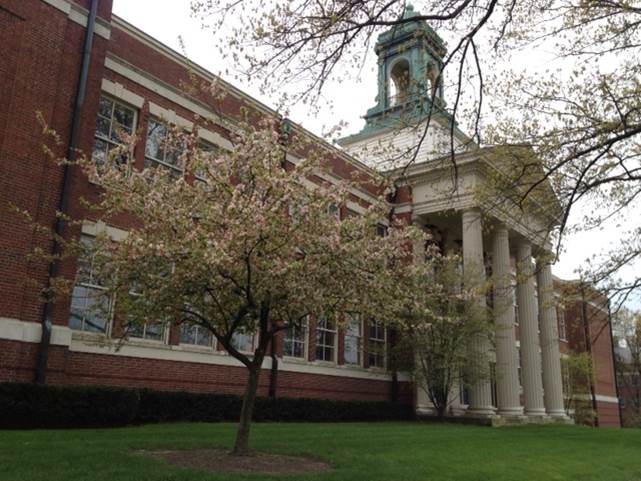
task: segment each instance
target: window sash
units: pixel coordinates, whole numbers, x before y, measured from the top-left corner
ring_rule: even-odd
[[[370,367],[385,368],[386,360],[386,332],[384,326],[381,322],[372,321],[369,325],[369,334],[368,341],[369,349],[368,358]]]
[[[253,353],[255,346],[256,337],[254,333],[247,333],[243,330],[236,330],[233,334],[231,340],[232,346],[240,352],[249,353]]]
[[[362,365],[362,321],[360,315],[353,313],[347,313],[348,318],[345,332],[344,353],[344,363],[350,365]]]
[[[300,326],[293,326],[286,330],[283,341],[283,355],[288,357],[305,359],[307,351],[307,322]]]
[[[78,259],[76,275],[72,293],[69,314],[68,325],[71,329],[81,331],[108,334],[112,322],[113,300],[105,295],[105,287],[100,284],[94,275],[93,266],[93,253],[88,258],[83,256]],[[93,237],[86,235],[82,235],[80,241],[89,250],[93,241]]]
[[[206,329],[202,326],[194,324],[183,323],[180,327],[180,344],[212,348],[215,348],[215,339],[211,332]]]
[[[127,336],[130,338],[140,339],[150,341],[165,342],[167,327],[165,323],[148,323],[146,322],[141,324],[135,324],[127,329]]]
[[[137,119],[137,113],[136,109],[129,106],[118,100],[112,98],[104,94],[101,94],[99,107],[96,118],[96,127],[94,133],[94,143],[92,153],[92,159],[99,164],[105,161],[109,153],[112,149],[125,145],[117,136],[117,130],[123,130],[130,134],[134,132]],[[130,114],[131,124],[127,125],[120,122],[116,117],[116,108]],[[107,113],[102,111],[105,102],[109,102],[109,112]],[[102,132],[100,127],[101,123],[107,126],[106,132]],[[104,144],[101,149],[97,149],[99,141]],[[99,160],[98,152],[102,152],[103,159]]]
[[[182,168],[176,164],[182,152],[181,146],[176,146],[172,149],[168,148],[167,143],[169,136],[169,132],[170,128],[168,124],[158,119],[152,117],[148,121],[147,132],[145,142],[145,168],[153,168],[159,166],[167,169],[175,174],[184,172]],[[157,145],[150,144],[151,140],[157,141]],[[153,129],[159,129],[159,133],[154,133]],[[174,158],[173,162],[167,158]],[[157,153],[161,153],[159,158]]]
[[[68,324],[71,329],[80,331],[107,334],[110,329],[112,314],[112,301],[104,295],[105,288],[98,285],[82,282],[77,282],[74,286],[71,299]],[[103,299],[106,300],[103,304]]]
[[[335,362],[337,334],[337,330],[331,321],[325,317],[320,317],[317,322],[316,343],[316,359],[322,361],[331,362]]]

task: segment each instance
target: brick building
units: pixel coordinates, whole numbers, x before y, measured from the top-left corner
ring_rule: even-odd
[[[596,425],[601,426],[621,426],[621,414],[619,406],[619,389],[617,385],[615,362],[616,358],[614,347],[609,300],[605,295],[593,289],[583,287],[576,281],[558,281],[557,288],[563,299],[558,306],[561,348],[563,353],[578,352],[589,352],[592,361],[593,377],[589,394],[582,396],[582,400],[591,407],[596,414]]]
[[[37,376],[49,383],[142,386],[160,389],[241,393],[246,370],[201,330],[142,328],[118,351],[102,346],[99,339],[110,334],[111,320],[88,314],[89,298],[101,289],[88,277],[76,277],[77,262],[61,262],[59,273],[77,281],[72,300],[45,306],[38,296],[52,274],[47,266],[28,257],[35,248],[51,250],[50,240],[33,230],[14,209],[26,210],[38,223],[55,226],[57,210],[64,210],[72,217],[86,220],[82,227],[67,228],[65,235],[90,237],[103,227],[116,239],[128,229],[130,219],[115,219],[113,225],[98,227],[77,199],[95,199],[100,190],[76,170],[56,166],[43,153],[44,136],[35,112],[60,135],[59,157],[76,147],[99,161],[117,141],[116,126],[141,134],[134,153],[136,167],[153,166],[175,170],[171,156],[158,146],[167,122],[190,130],[201,117],[221,120],[198,131],[203,143],[230,149],[227,126],[246,108],[258,116],[279,117],[278,113],[225,82],[221,82],[231,94],[222,101],[203,91],[185,93],[180,86],[194,75],[205,83],[215,80],[213,75],[111,13],[111,0],[0,0],[0,41],[4,49],[0,65],[0,381],[33,381]],[[367,112],[365,130],[342,141],[343,150],[317,139],[333,169],[327,181],[349,177],[355,172],[374,178],[380,174],[366,166],[363,150],[383,140],[398,148],[413,140],[412,134],[395,128],[393,122],[401,113],[420,122],[430,99],[404,88],[400,79],[410,73],[429,80],[438,111],[429,140],[399,187],[395,200],[396,215],[432,231],[446,249],[461,250],[465,262],[484,262],[484,254],[492,254],[492,272],[502,272],[515,278],[503,291],[513,293],[512,308],[497,316],[497,322],[506,327],[496,346],[497,382],[482,383],[454,404],[454,411],[491,415],[565,418],[559,357],[573,342],[558,341],[557,315],[552,306],[552,278],[549,264],[533,270],[532,255],[548,248],[549,215],[543,212],[525,218],[512,212],[489,211],[468,193],[442,198],[444,166],[434,158],[452,120],[446,112],[442,86],[437,84],[444,48],[438,36],[424,23],[415,22],[405,31],[385,33],[379,39],[379,93],[377,106]],[[311,322],[306,332],[283,334],[273,346],[278,363],[277,385],[271,386],[279,396],[398,401],[428,408],[404,374],[388,372],[385,357],[376,354],[387,342],[387,333],[378,326],[356,318],[343,331]],[[603,424],[614,423],[611,358],[607,360],[604,336],[589,346],[599,363],[596,402]],[[462,178],[474,182],[491,161],[492,150],[470,146],[464,133],[455,131]],[[363,211],[377,191],[364,185],[341,210],[340,217]],[[266,395],[270,387],[271,358],[266,361],[258,394]],[[525,282],[515,272],[517,258],[526,263]],[[575,309],[566,307],[565,326],[579,318]],[[251,338],[238,338],[238,345],[251,347]]]

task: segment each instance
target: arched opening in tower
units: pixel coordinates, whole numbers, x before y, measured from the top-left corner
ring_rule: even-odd
[[[403,103],[409,98],[410,82],[410,69],[409,62],[405,59],[401,59],[394,64],[390,72],[389,93],[389,102],[390,106],[398,105]]]

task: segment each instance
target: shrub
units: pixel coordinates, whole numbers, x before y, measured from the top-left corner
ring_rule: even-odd
[[[233,395],[209,393],[174,392],[97,386],[51,385],[42,386],[18,383],[0,383],[0,428],[106,427],[133,424],[179,421],[199,421],[210,422],[238,420],[242,402],[241,397]],[[412,406],[384,402],[362,401],[345,401],[299,398],[256,398],[253,420],[286,422],[291,421],[322,422],[403,420],[413,418]]]
[[[30,384],[10,383],[0,383],[0,427],[71,427],[94,426],[111,426],[129,424],[135,420],[139,404],[139,391],[114,387],[92,386],[50,385],[42,386]]]

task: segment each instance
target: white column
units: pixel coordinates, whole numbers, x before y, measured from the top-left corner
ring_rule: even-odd
[[[479,312],[486,308],[486,303],[484,290],[485,274],[483,251],[481,212],[477,209],[469,209],[462,212],[463,265],[464,273],[464,281],[467,288],[479,288],[479,294],[477,298]],[[495,414],[491,396],[491,385],[488,379],[481,377],[470,388],[470,403],[467,413],[473,416],[487,416]],[[489,348],[489,341],[480,336],[470,340],[470,360],[473,364],[472,369],[485,374],[489,373],[489,361],[487,355]]]
[[[510,258],[508,234],[507,228],[502,225],[496,228],[493,233],[493,306],[496,335],[496,371],[498,414],[505,416],[518,416],[523,414],[523,408],[520,404],[518,369],[518,355],[515,342],[515,318],[511,293],[510,270]]]
[[[541,372],[541,362],[538,327],[538,321],[536,313],[534,281],[533,272],[531,243],[522,240],[517,249],[517,297],[520,325],[520,337],[522,360],[522,377],[525,401],[525,414],[531,416],[542,416],[546,414],[543,399],[543,392]]]
[[[548,415],[559,418],[566,418],[564,407],[562,381],[556,309],[552,276],[550,263],[542,261],[537,264],[537,280],[539,307],[540,337],[542,356],[544,399],[545,407]]]

